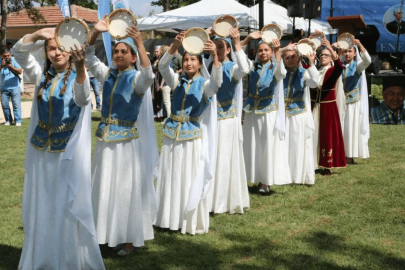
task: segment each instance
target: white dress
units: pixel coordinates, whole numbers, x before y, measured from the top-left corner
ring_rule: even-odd
[[[308,69],[304,76],[305,85],[303,90],[304,92],[304,98],[306,111],[296,115],[286,117],[286,134],[287,150],[292,183],[297,184],[302,184],[311,185],[315,183],[315,168],[313,154],[313,140],[312,138],[314,130],[314,126],[309,93],[309,87],[314,88],[318,87],[319,73],[314,65]]]
[[[202,138],[182,141],[178,141],[164,136],[163,144],[160,155],[159,174],[156,186],[156,192],[158,211],[155,226],[172,230],[180,230],[183,235],[187,233],[193,235],[207,233],[209,229],[209,212],[205,196],[200,200],[195,208],[186,212],[187,206],[190,202],[193,187],[196,180],[196,176],[202,162]],[[179,75],[174,73],[169,66],[172,57],[167,51],[159,63],[159,70],[167,83],[172,89],[176,88]],[[211,78],[205,82],[205,90],[204,94],[206,99],[212,97],[217,91],[222,82],[222,68],[213,67]],[[209,136],[203,131],[202,137]],[[204,114],[211,108],[206,108]]]
[[[241,80],[249,71],[250,62],[246,61],[248,59],[242,49],[234,53],[231,57],[235,56],[236,63],[233,65],[231,74],[233,74],[232,79],[239,82],[235,90],[234,99],[236,113],[234,117],[218,120],[217,144],[216,161],[215,169],[210,189],[207,195],[207,201],[210,212],[219,213],[229,212],[231,214],[238,213],[242,214],[245,210],[250,208],[250,202],[248,190],[243,151],[243,139],[241,124],[241,119],[237,112],[238,110],[242,110],[243,102],[242,98],[238,99],[237,95],[243,96],[243,89]],[[222,91],[229,91],[227,88]],[[241,91],[240,94],[235,92]]]
[[[361,101],[346,104],[345,109],[344,121],[342,121],[342,129],[344,141],[346,157],[357,158],[369,158],[368,140],[368,136],[361,131],[361,127],[363,120],[363,115],[361,112],[361,108],[363,100],[359,100]],[[368,67],[371,62],[371,59],[367,51],[361,55],[362,60],[358,61],[356,70],[359,75]],[[368,103],[368,94],[368,93],[360,90],[361,99],[366,99]],[[364,115],[368,118],[368,112]],[[362,95],[363,93],[367,94],[363,97]],[[366,85],[362,87],[367,87]]]
[[[73,100],[81,109],[80,117],[66,147],[65,152],[51,153],[46,150],[37,150],[30,144],[30,140],[38,121],[37,101],[34,97],[31,114],[31,119],[28,133],[23,197],[22,216],[25,236],[24,243],[18,269],[105,269],[99,248],[92,218],[90,176],[91,137],[90,132],[91,125],[90,104],[90,87],[87,76],[84,85],[73,84]],[[36,90],[34,96],[36,97],[42,74],[41,67],[30,52],[36,49],[43,50],[43,42],[23,44],[21,39],[14,47],[14,55],[30,80],[36,82]]]
[[[158,155],[154,130],[150,91],[146,91],[153,81],[153,75],[151,67],[139,69],[142,70],[135,75],[135,91],[140,94],[145,93],[142,103],[138,119],[139,138],[125,141],[111,142],[97,141],[93,157],[92,170],[92,199],[95,223],[98,236],[98,243],[114,247],[122,243],[131,243],[136,247],[144,246],[144,241],[153,239],[154,235],[152,223],[156,215],[156,202],[153,184],[153,170],[157,163]],[[100,83],[104,83],[109,69],[94,56],[94,45],[86,49],[86,64]],[[143,123],[149,124],[152,120],[153,132],[148,131]],[[103,104],[110,101],[104,99]]]
[[[282,113],[285,125],[285,116],[283,113],[284,107],[284,91],[282,85],[286,72],[282,61],[277,61],[276,69],[274,73],[278,81],[278,86],[279,90],[276,90],[274,96],[281,96],[277,102],[278,110],[262,114],[257,114],[253,111],[245,114],[245,122],[243,132],[244,141],[243,146],[246,168],[246,172],[248,180],[253,183],[261,183],[267,185],[282,185],[291,183],[291,179],[288,162],[287,142],[276,126],[277,118],[277,114]]]

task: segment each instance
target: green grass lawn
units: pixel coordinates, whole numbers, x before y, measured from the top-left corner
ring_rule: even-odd
[[[333,170],[334,174],[330,177],[317,175],[316,183],[313,187],[301,186],[284,186],[274,187],[271,196],[262,197],[255,194],[255,187],[250,187],[251,210],[242,215],[221,214],[210,218],[210,230],[208,234],[192,236],[155,229],[155,239],[147,242],[145,247],[131,257],[119,258],[107,247],[101,246],[107,269],[265,269],[405,269],[405,126],[386,126],[372,125],[369,145],[371,158],[367,160],[359,160],[357,165],[352,165],[344,169]],[[21,219],[21,204],[24,168],[25,146],[28,120],[24,120],[22,128],[0,125],[1,142],[0,147],[0,269],[17,269],[24,236]],[[156,122],[159,146],[162,141],[161,124]],[[93,129],[100,117],[100,113],[93,113]]]

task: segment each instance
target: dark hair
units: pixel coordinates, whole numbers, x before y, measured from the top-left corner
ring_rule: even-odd
[[[197,57],[200,64],[202,64],[202,55],[192,55]],[[187,54],[191,55],[186,51],[185,50],[182,56],[182,60],[183,58],[182,64],[183,64],[186,53]]]
[[[45,40],[44,48],[46,57],[46,60],[43,73],[45,77],[45,79],[43,83],[41,88],[39,90],[37,96],[37,100],[40,101],[42,100],[42,96],[43,90],[47,85],[50,81],[51,79],[48,71],[52,66],[52,64],[47,55],[46,49],[48,44],[47,40]],[[63,96],[66,90],[67,84],[67,82],[73,67],[72,59],[70,56],[69,60],[69,64],[68,71],[67,71],[63,80],[64,81],[64,85],[60,93]]]
[[[130,51],[132,55],[133,56],[137,56],[136,52],[128,45],[122,42],[116,44],[115,45],[113,49],[114,50],[117,45],[121,43],[125,45],[126,45],[127,49],[130,50]]]
[[[1,50],[0,54],[3,55],[4,53],[8,53],[11,51],[7,48],[5,48]]]

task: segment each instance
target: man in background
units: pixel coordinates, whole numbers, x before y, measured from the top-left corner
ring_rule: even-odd
[[[22,75],[22,70],[20,66],[14,59],[11,55],[10,50],[6,48],[1,53],[0,80],[1,102],[4,115],[6,121],[5,125],[8,126],[12,123],[12,119],[11,112],[9,104],[9,99],[11,98],[16,126],[21,126],[21,101],[20,78],[21,73]]]

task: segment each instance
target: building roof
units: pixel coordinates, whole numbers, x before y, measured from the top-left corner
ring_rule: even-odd
[[[19,12],[14,12],[7,15],[6,28],[15,27],[44,26],[56,26],[63,18],[61,11],[59,6],[45,6],[43,7],[38,7],[38,8],[46,20],[46,23],[34,23],[28,16],[26,9]],[[88,24],[94,24],[98,22],[97,10],[94,10],[75,5],[71,5],[71,9],[72,15],[83,19]]]

